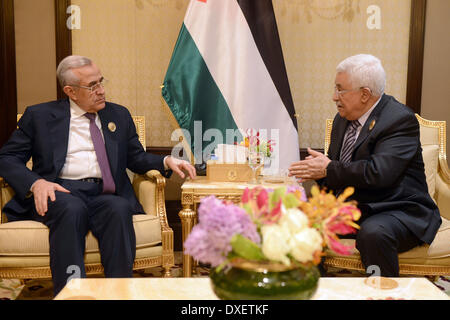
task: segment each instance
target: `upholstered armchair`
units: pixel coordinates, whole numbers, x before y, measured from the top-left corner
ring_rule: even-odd
[[[399,259],[400,275],[418,275],[429,276],[450,275],[450,173],[446,158],[446,121],[430,121],[423,118],[416,114],[418,120],[420,125],[420,138],[422,146],[422,153],[424,161],[426,177],[430,195],[435,201],[439,208],[442,220],[442,224],[434,240],[430,246],[426,244],[412,249],[406,252],[399,254]],[[358,250],[355,248],[351,256],[340,256],[328,250],[324,262],[325,267],[334,267],[352,270],[364,271]],[[332,124],[332,119],[326,119],[325,146],[325,154],[329,147]],[[354,244],[354,240],[347,239],[343,240],[346,244]]]
[[[169,226],[166,215],[164,190],[165,184],[165,179],[157,170],[152,170],[143,175],[138,175],[128,172],[129,176],[133,183],[134,190],[146,213],[145,215],[134,215],[133,220],[136,236],[136,257],[133,269],[137,270],[159,266],[164,267],[164,276],[170,276],[170,269],[174,265],[173,232]],[[27,221],[7,222],[6,216],[2,212],[0,228],[0,278],[32,279],[37,278],[51,278],[51,271],[49,265],[49,230],[44,224],[34,221]],[[86,241],[85,265],[87,274],[101,274],[103,270],[100,259],[97,239],[89,231]],[[1,209],[13,197],[14,192],[0,176],[1,200]],[[140,141],[145,149],[145,117],[135,115],[134,119]]]

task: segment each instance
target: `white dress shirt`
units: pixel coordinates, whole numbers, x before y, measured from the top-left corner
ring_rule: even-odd
[[[86,112],[81,109],[76,103],[69,99],[70,101],[70,111],[71,115],[70,120],[68,146],[65,163],[60,173],[59,177],[63,179],[77,180],[87,178],[102,178],[101,171],[98,162],[94,147],[89,128],[90,120],[84,116]],[[103,138],[102,126],[98,114],[96,113],[95,122],[99,129]],[[164,167],[165,171],[169,169],[166,163],[167,155],[163,160]],[[36,182],[34,182],[30,188],[31,191]]]
[[[67,153],[65,163],[60,173],[60,178],[74,180],[86,178],[102,178],[101,171],[98,162],[94,147],[89,128],[90,120],[83,115],[87,113],[74,103],[71,99],[70,102],[70,114],[71,112]],[[103,138],[102,126],[98,114],[96,114],[95,122],[99,129]]]

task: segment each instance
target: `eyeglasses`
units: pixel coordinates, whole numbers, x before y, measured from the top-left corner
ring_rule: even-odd
[[[70,85],[72,86],[81,88],[89,90],[91,94],[92,94],[96,92],[100,89],[101,86],[103,88],[107,85],[108,81],[107,79],[103,78],[102,78],[99,82],[93,85],[88,87],[89,86],[74,85]]]
[[[348,92],[360,90],[361,88],[350,89],[346,90],[338,90],[338,89],[336,86],[334,89],[337,96],[341,96],[346,93]]]
[[[336,87],[334,87],[335,92],[337,96],[342,96],[344,94],[348,92],[360,90],[365,88],[369,90],[370,93],[372,93],[371,89],[367,87],[361,87],[352,89],[344,90],[338,90],[338,88]]]

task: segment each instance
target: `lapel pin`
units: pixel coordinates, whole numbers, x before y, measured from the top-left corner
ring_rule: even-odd
[[[369,131],[371,131],[375,125],[376,123],[375,119],[374,121],[373,119],[369,126]]]
[[[114,122],[109,122],[108,124],[108,128],[111,132],[115,132],[116,130],[116,126]]]

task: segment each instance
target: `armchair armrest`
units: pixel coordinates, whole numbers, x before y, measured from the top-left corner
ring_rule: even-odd
[[[446,184],[450,185],[450,170],[447,163],[447,159],[443,157],[439,157],[438,173]]]
[[[164,190],[166,181],[159,171],[155,170],[152,170],[142,175],[136,175],[133,181],[133,187],[138,200],[143,207],[146,214],[153,214],[160,218],[161,232],[163,251],[163,259],[168,259],[171,265],[173,265],[173,232],[168,223],[166,211]]]
[[[142,175],[136,175],[133,181],[133,187],[136,195],[139,201],[143,207],[146,214],[156,215],[160,218],[162,226],[168,225],[165,204],[165,196],[164,192],[166,181],[159,171],[155,170],[151,170]]]
[[[440,215],[450,221],[450,179],[444,175],[439,172],[436,178],[436,185],[435,198],[440,211]]]
[[[14,190],[12,189],[2,177],[0,177],[0,224],[2,223],[6,223],[7,219],[6,215],[2,212],[3,207],[5,206],[7,202],[13,198],[15,194]]]

